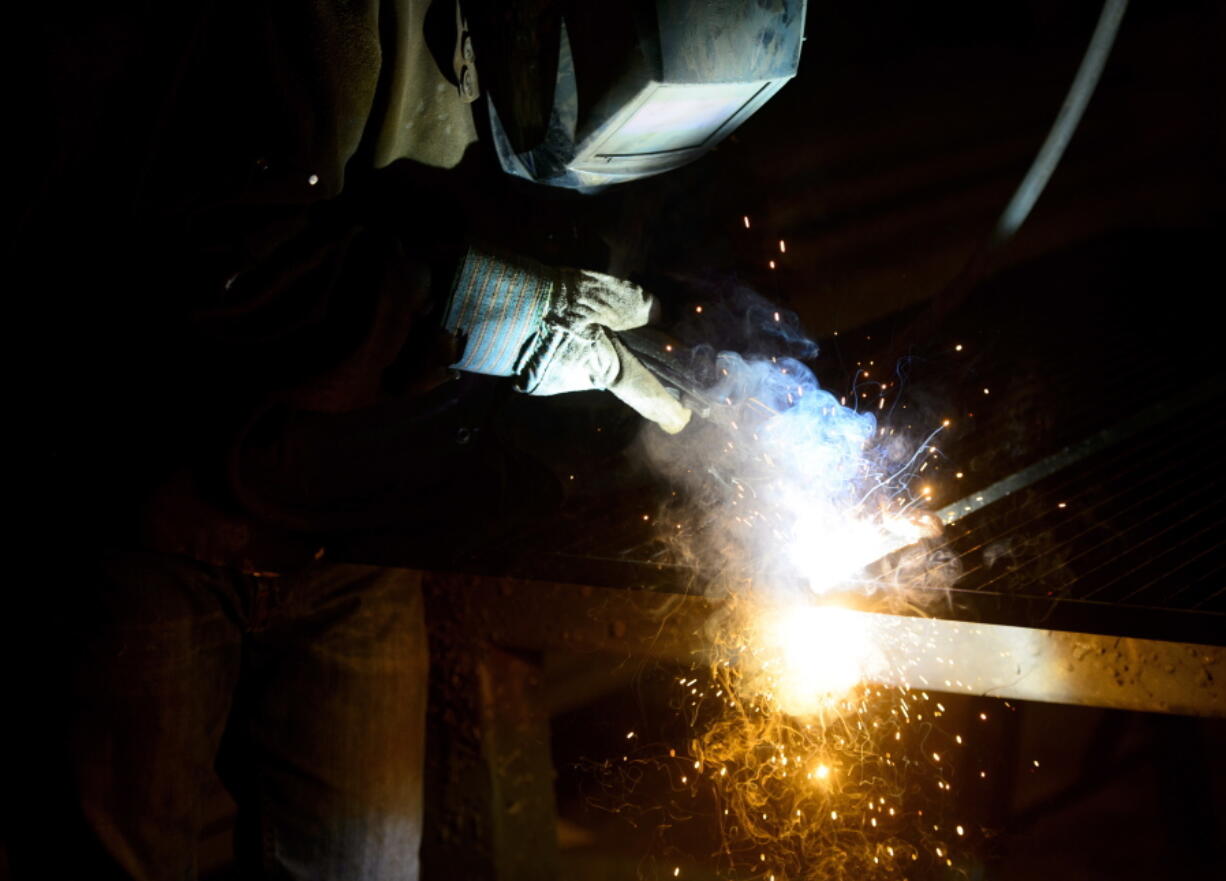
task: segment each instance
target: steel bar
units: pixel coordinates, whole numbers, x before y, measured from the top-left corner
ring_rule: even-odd
[[[945,506],[934,513],[942,523],[951,524],[971,513],[982,509],[1008,496],[1106,449],[1130,439],[1144,431],[1155,427],[1206,400],[1216,391],[1207,387],[1199,387],[1191,392],[1172,399],[1160,401],[1135,414],[1121,423],[1102,430],[964,498]]]

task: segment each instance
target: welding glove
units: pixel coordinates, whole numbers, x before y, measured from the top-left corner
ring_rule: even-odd
[[[598,272],[550,267],[472,246],[461,265],[443,320],[448,330],[467,336],[463,357],[452,367],[477,373],[515,377],[519,389],[527,394],[546,395],[593,389],[607,389],[640,414],[671,434],[682,430],[691,415],[623,345],[615,333],[648,324],[655,299],[636,285]]]

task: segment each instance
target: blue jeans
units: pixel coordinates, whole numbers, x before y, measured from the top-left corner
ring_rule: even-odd
[[[46,818],[57,851],[46,853],[14,833],[14,877],[169,879],[193,879],[204,795],[218,772],[239,803],[235,845],[242,877],[363,881],[417,879],[422,820],[421,789],[428,662],[419,580],[405,570],[320,562],[294,576],[256,577],[173,556],[149,553],[121,553],[103,558],[94,588],[80,596],[75,661],[63,666],[72,695],[57,723],[37,749],[61,753],[53,768],[66,771],[59,781],[40,778],[41,798],[56,801]],[[42,851],[23,859],[23,846]]]

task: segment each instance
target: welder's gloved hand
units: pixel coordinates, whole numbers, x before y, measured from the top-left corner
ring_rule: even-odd
[[[479,373],[517,377],[517,387],[528,394],[545,395],[604,388],[669,433],[679,432],[688,422],[691,412],[672,397],[655,378],[620,341],[614,332],[642,326],[650,320],[654,299],[637,285],[597,272],[549,267],[516,257],[494,254],[473,246],[461,266],[443,323],[450,330],[467,336],[464,355],[453,367]]]

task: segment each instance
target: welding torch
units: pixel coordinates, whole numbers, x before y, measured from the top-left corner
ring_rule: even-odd
[[[709,419],[716,401],[709,391],[716,383],[717,357],[708,350],[690,347],[678,341],[663,331],[653,327],[645,326],[617,333],[618,338],[679,402],[701,418]]]

